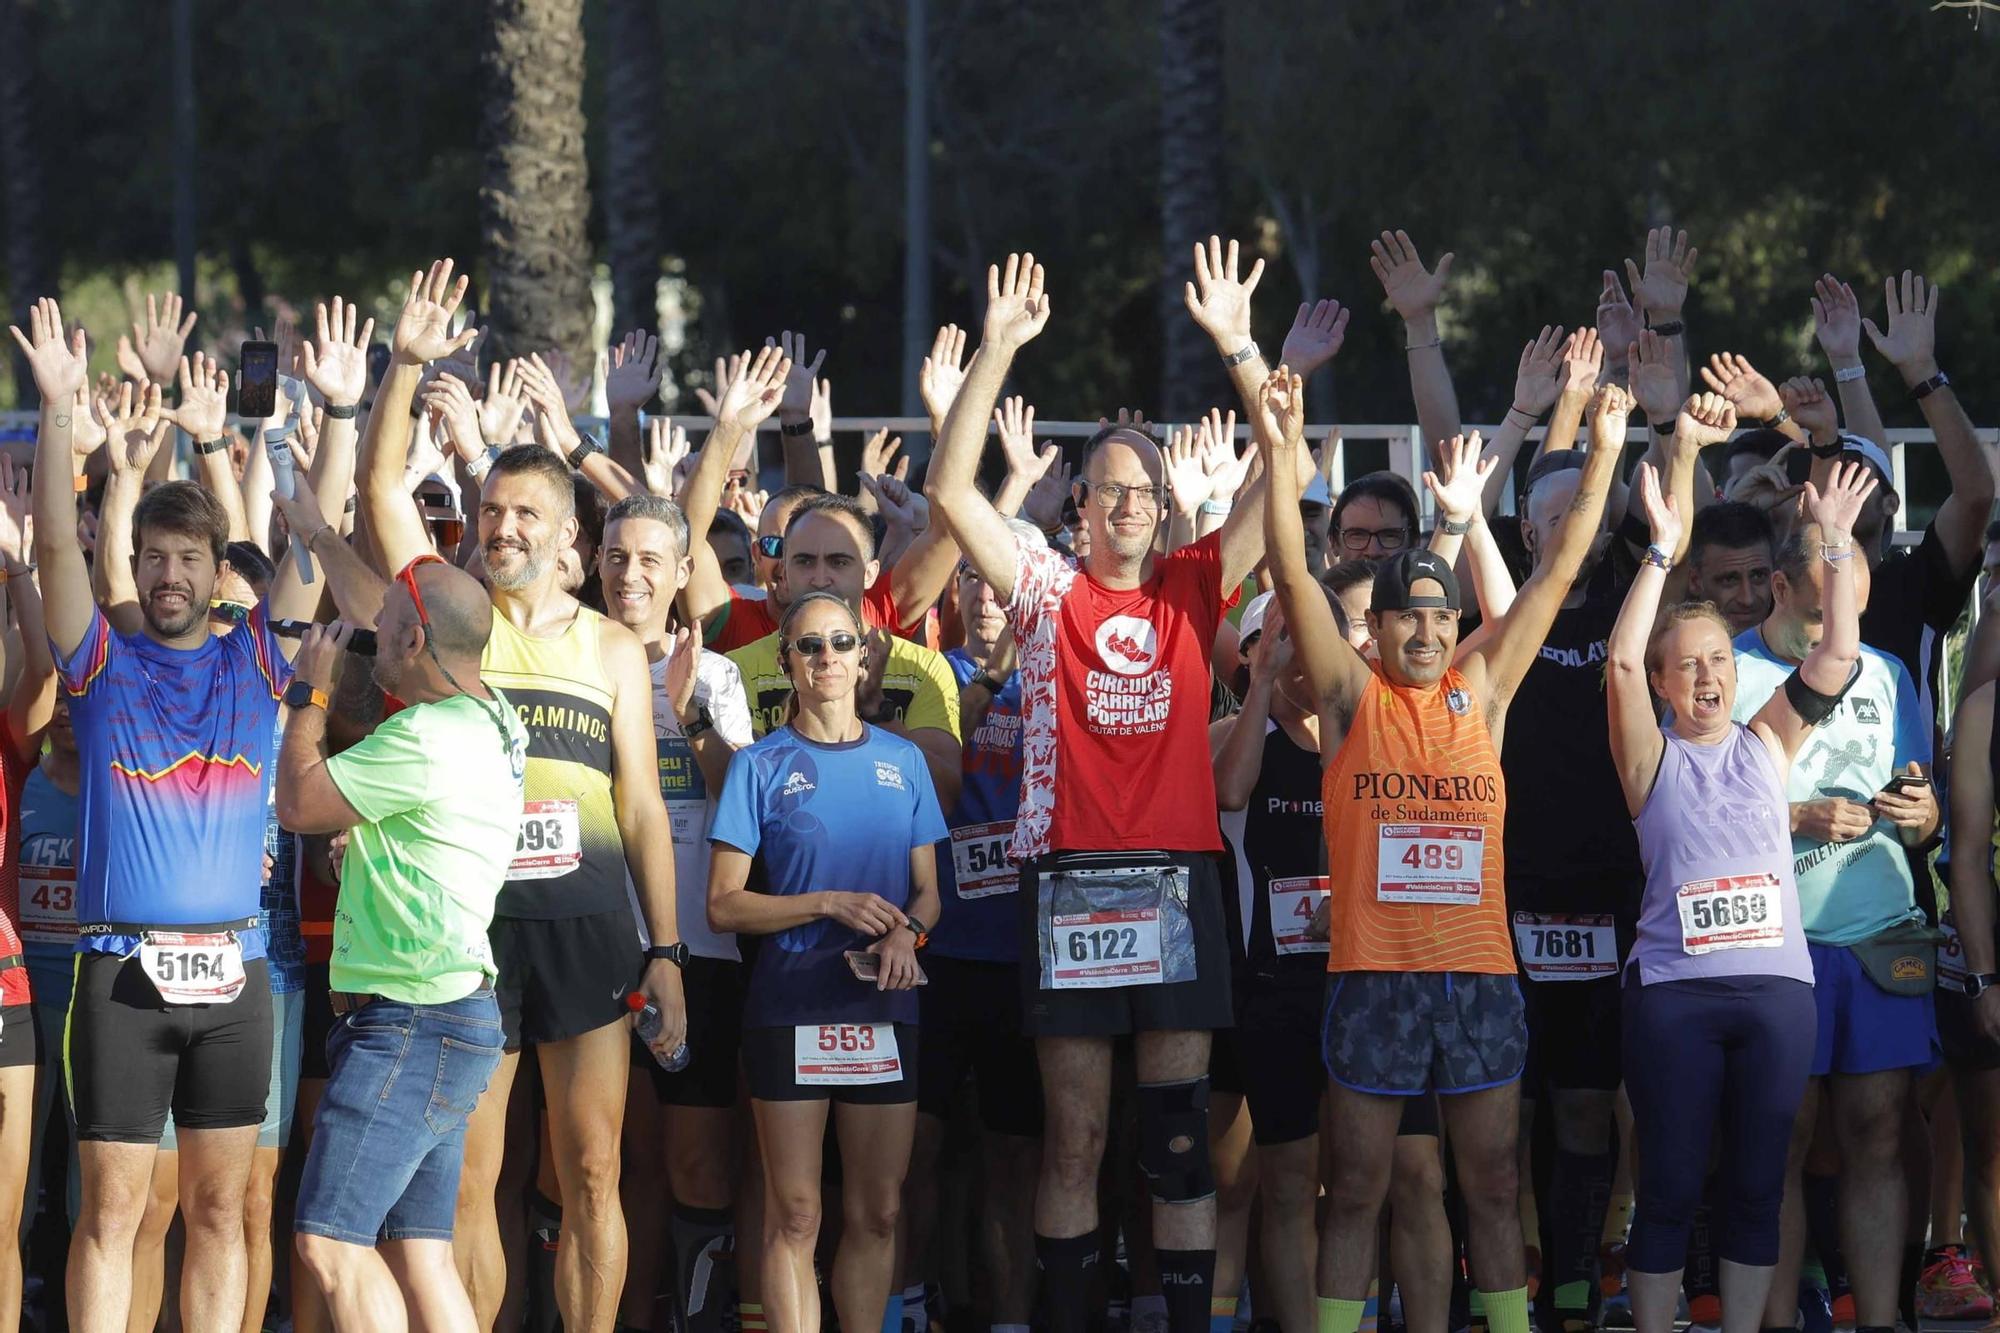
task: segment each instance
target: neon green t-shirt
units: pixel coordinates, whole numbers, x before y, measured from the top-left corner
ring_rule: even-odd
[[[882,675],[882,697],[892,717],[908,729],[937,729],[960,739],[959,692],[956,677],[943,654],[901,637],[891,637]],[[750,708],[755,735],[760,738],[786,724],[792,692],[791,680],[783,671],[778,658],[778,635],[773,633],[726,654],[739,671]]]
[[[334,990],[369,993],[412,1004],[443,1004],[463,998],[496,973],[486,934],[514,851],[522,809],[526,738],[513,707],[462,696],[411,706],[386,719],[365,740],[326,761],[329,776],[363,821],[351,829],[335,912],[330,978]]]

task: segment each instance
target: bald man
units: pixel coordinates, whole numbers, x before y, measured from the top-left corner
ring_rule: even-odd
[[[522,804],[527,737],[512,707],[481,678],[481,658],[494,622],[490,599],[476,580],[433,557],[419,557],[399,573],[382,596],[373,673],[376,684],[407,704],[355,746],[329,758],[325,744],[326,704],[353,629],[341,624],[306,632],[286,700],[292,711],[280,756],[276,800],[284,826],[302,833],[350,832],[336,912],[330,979],[335,1022],[328,1040],[330,1076],[320,1103],[296,1209],[297,1246],[340,1329],[470,1328],[475,1315],[453,1260],[451,1240],[468,1115],[501,1060],[503,1037],[487,931],[512,857]]]

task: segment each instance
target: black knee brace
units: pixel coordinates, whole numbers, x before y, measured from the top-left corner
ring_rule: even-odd
[[[1154,1200],[1166,1203],[1189,1203],[1212,1197],[1216,1191],[1208,1138],[1209,1112],[1209,1079],[1205,1076],[1184,1082],[1139,1085],[1136,1092],[1140,1123],[1139,1162],[1149,1181],[1149,1192]]]

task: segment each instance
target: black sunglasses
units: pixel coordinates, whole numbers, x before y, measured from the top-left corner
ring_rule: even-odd
[[[782,537],[778,535],[762,535],[755,538],[756,549],[763,556],[770,559],[779,559],[782,554]]]
[[[212,600],[208,613],[210,620],[238,625],[245,623],[250,613],[251,608],[235,603],[219,600]]]
[[[837,631],[829,635],[810,634],[801,636],[791,642],[788,647],[807,657],[817,656],[830,644],[835,653],[844,654],[854,651],[861,641],[857,635],[846,631]]]

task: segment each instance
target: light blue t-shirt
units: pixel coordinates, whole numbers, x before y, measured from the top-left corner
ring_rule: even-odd
[[[1787,779],[1787,798],[1795,803],[1833,796],[1868,804],[1909,763],[1931,764],[1930,728],[1908,674],[1895,657],[1863,645],[1859,677],[1831,716],[1808,735]],[[1914,915],[1913,881],[1895,825],[1879,818],[1865,836],[1848,842],[1831,843],[1793,836],[1794,865],[1804,929],[1811,943],[1846,946]],[[1738,681],[1734,720],[1747,724],[1796,668],[1768,648],[1758,626],[1733,640]]]

